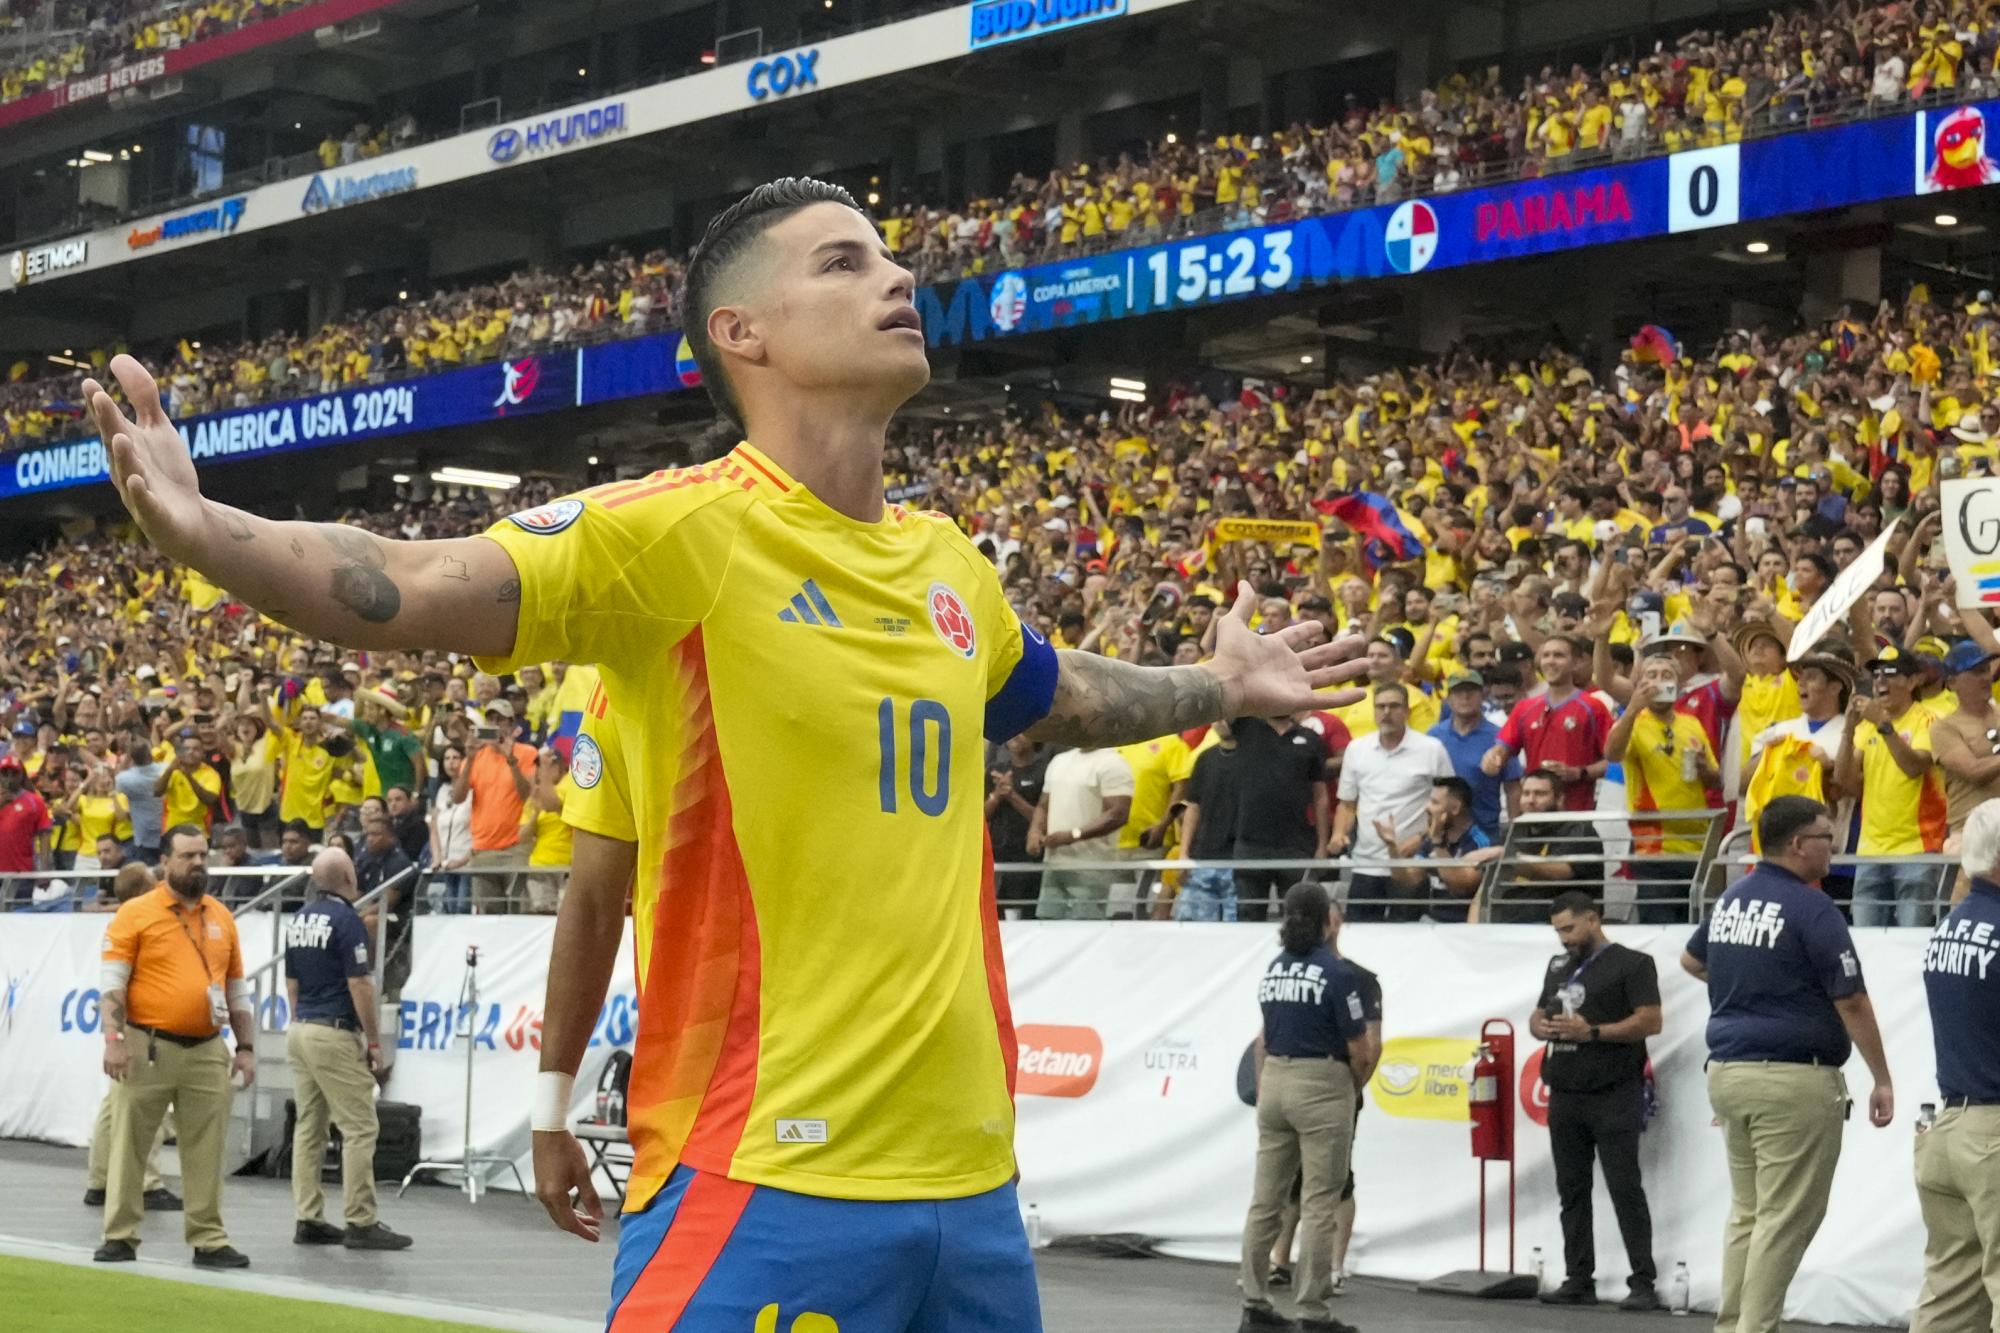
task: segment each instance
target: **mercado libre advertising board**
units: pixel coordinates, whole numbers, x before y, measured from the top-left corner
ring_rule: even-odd
[[[1318,523],[1302,520],[1226,518],[1215,523],[1214,536],[1218,542],[1255,541],[1298,544],[1318,546],[1323,531]]]
[[[1940,487],[1942,533],[1949,568],[1955,585],[1958,608],[1980,608],[2000,605],[2000,478],[1943,480]]]
[[[1884,572],[1886,545],[1901,523],[1899,519],[1890,523],[1853,562],[1838,574],[1801,620],[1792,637],[1787,660],[1796,663],[1807,655],[1825,634],[1842,620]]]

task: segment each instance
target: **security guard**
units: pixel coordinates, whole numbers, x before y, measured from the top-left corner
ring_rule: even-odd
[[[1712,1013],[1707,1027],[1709,1100],[1724,1130],[1732,1187],[1716,1333],[1777,1333],[1789,1284],[1824,1215],[1851,1103],[1841,1070],[1857,1046],[1874,1078],[1868,1117],[1879,1128],[1893,1120],[1893,1091],[1879,1031],[1845,919],[1816,884],[1830,868],[1834,833],[1826,807],[1808,797],[1775,797],[1760,813],[1757,828],[1763,858],[1758,868],[1727,890],[1687,944],[1682,967],[1708,985]]]
[[[87,1163],[87,1186],[83,1201],[87,1207],[102,1207],[106,1201],[111,1152],[112,1118],[115,1088],[106,1093],[101,1101],[89,1148]],[[146,1158],[143,1203],[147,1211],[182,1211],[182,1200],[167,1187],[157,1165],[158,1158],[167,1130],[167,1121],[164,1116]],[[150,869],[137,863],[128,863],[119,870],[112,883],[113,897],[119,905],[149,892],[154,886]]]
[[[99,1263],[135,1260],[143,1206],[144,1160],[169,1103],[174,1109],[185,1199],[184,1230],[198,1268],[243,1268],[250,1260],[230,1246],[221,1218],[222,1162],[230,1106],[232,1073],[246,1087],[254,1076],[253,1018],[234,918],[225,904],[206,896],[208,839],[196,825],[178,824],[166,830],[160,846],[165,883],[121,906],[107,930],[102,953],[101,1018],[105,1040],[104,1071],[115,1083],[103,1245],[93,1255]],[[234,1061],[219,1038],[225,1020],[235,1032]]]
[[[1982,803],[1971,812],[1962,831],[1961,865],[1972,883],[1969,893],[1933,931],[1924,959],[1924,976],[1935,1043],[1940,1099],[1936,1122],[1916,1140],[1916,1183],[1927,1234],[1925,1277],[1910,1333],[1974,1333],[1975,1329],[2000,1331],[2000,1172],[1994,1169],[2000,1158],[2000,799]]]
[[[1643,1126],[1645,1042],[1662,1031],[1662,1009],[1656,967],[1651,956],[1610,941],[1603,931],[1600,910],[1592,896],[1572,889],[1552,902],[1551,923],[1564,949],[1546,968],[1540,999],[1528,1022],[1532,1037],[1548,1043],[1541,1076],[1549,1091],[1547,1122],[1560,1202],[1566,1280],[1540,1297],[1545,1304],[1596,1304],[1594,1231],[1592,1206],[1593,1160],[1602,1167],[1631,1267],[1628,1293],[1619,1308],[1630,1311],[1659,1310],[1650,1212],[1641,1179],[1639,1141]]]
[[[312,898],[286,925],[286,971],[291,1017],[286,1050],[293,1071],[297,1113],[292,1158],[292,1184],[296,1215],[295,1245],[342,1245],[349,1249],[398,1250],[411,1246],[411,1238],[390,1229],[377,1218],[373,1162],[379,1128],[373,1095],[382,1065],[368,931],[351,903],[357,895],[356,872],[347,852],[334,847],[317,853],[310,872]],[[329,1121],[341,1131],[344,1229],[326,1223],[321,1180]]]
[[[1243,1329],[1294,1327],[1273,1308],[1269,1294],[1270,1253],[1295,1176],[1303,1169],[1297,1327],[1310,1333],[1352,1333],[1351,1328],[1330,1315],[1332,1234],[1341,1185],[1348,1172],[1358,1094],[1380,1056],[1367,1023],[1368,1005],[1353,969],[1330,950],[1338,922],[1323,887],[1307,882],[1293,885],[1285,894],[1280,953],[1270,962],[1259,988],[1264,1030],[1257,1049],[1259,1150],[1253,1197],[1244,1228],[1241,1284],[1244,1295]]]

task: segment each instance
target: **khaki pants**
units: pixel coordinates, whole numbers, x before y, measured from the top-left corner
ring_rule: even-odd
[[[1110,894],[1116,878],[1115,872],[1065,869],[1059,863],[1050,865],[1043,871],[1035,914],[1037,920],[1102,920],[1106,918]]]
[[[89,1148],[87,1188],[95,1190],[107,1189],[111,1145],[113,1094],[108,1090],[100,1105]],[[158,1168],[158,1156],[167,1133],[167,1120],[163,1117],[145,1160],[143,1189],[148,1193],[165,1188],[165,1181]]]
[[[125,1039],[134,1048],[125,1081],[114,1085],[104,1239],[140,1242],[146,1150],[153,1143],[169,1105],[174,1109],[185,1206],[183,1221],[185,1240],[195,1249],[213,1249],[229,1243],[221,1218],[222,1163],[232,1093],[228,1047],[220,1037],[186,1048],[131,1028]]]
[[[1723,1128],[1732,1186],[1731,1208],[1725,1230],[1722,1290],[1715,1333],[1779,1333],[1787,1289],[1824,1217],[1841,1145],[1849,1098],[1841,1071],[1828,1067],[1780,1063],[1718,1062],[1708,1071],[1709,1100]]]
[[[1928,1234],[1924,1282],[1910,1328],[1912,1333],[2000,1333],[2000,1106],[1948,1108],[1916,1142],[1915,1173],[1920,1205]]]
[[[526,911],[533,914],[553,915],[558,911],[566,876],[558,874],[538,873],[524,876],[526,895]]]
[[[496,873],[490,868],[517,864],[521,858],[517,847],[508,847],[473,851],[468,858],[467,866],[471,874],[471,896],[475,911],[489,914],[517,911],[519,906],[514,902],[518,876],[514,873]]]
[[[1240,1281],[1246,1305],[1271,1308],[1268,1281],[1271,1250],[1295,1179],[1303,1172],[1300,1211],[1297,1311],[1300,1319],[1328,1319],[1332,1289],[1330,1268],[1336,1208],[1350,1165],[1357,1094],[1350,1066],[1330,1059],[1291,1059],[1272,1056],[1264,1064],[1257,1105],[1259,1143],[1253,1198],[1245,1223]]]
[[[367,1067],[364,1042],[359,1034],[320,1024],[295,1022],[287,1032],[287,1057],[293,1071],[296,1117],[292,1164],[292,1189],[298,1221],[323,1221],[322,1173],[330,1121],[342,1133],[343,1220],[349,1227],[366,1227],[377,1221],[373,1160],[379,1126],[374,1106],[375,1080]]]

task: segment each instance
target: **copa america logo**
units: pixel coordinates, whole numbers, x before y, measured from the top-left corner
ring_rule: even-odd
[[[1026,281],[1019,274],[1009,273],[1001,277],[995,285],[991,298],[990,311],[993,324],[1002,333],[1011,332],[1019,325],[1025,313],[1028,291]]]
[[[521,131],[508,126],[497,131],[490,137],[487,147],[489,158],[495,162],[504,164],[512,161],[519,156],[523,148],[524,140]]]

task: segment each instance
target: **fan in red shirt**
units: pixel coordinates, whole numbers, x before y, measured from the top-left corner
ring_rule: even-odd
[[[47,835],[52,826],[50,812],[42,797],[28,785],[25,768],[17,756],[0,754],[0,875],[31,872],[41,868],[47,858]],[[32,891],[32,883],[25,882],[0,890],[0,894],[26,894]]]
[[[1604,740],[1613,725],[1608,711],[1601,702],[1578,690],[1572,680],[1579,657],[1572,642],[1558,635],[1545,640],[1535,655],[1537,668],[1547,683],[1547,692],[1518,702],[1501,729],[1499,741],[1485,756],[1480,767],[1489,776],[1498,777],[1513,754],[1521,753],[1525,772],[1551,772],[1563,785],[1562,808],[1572,811],[1587,811],[1594,807],[1594,782],[1604,771]]]

